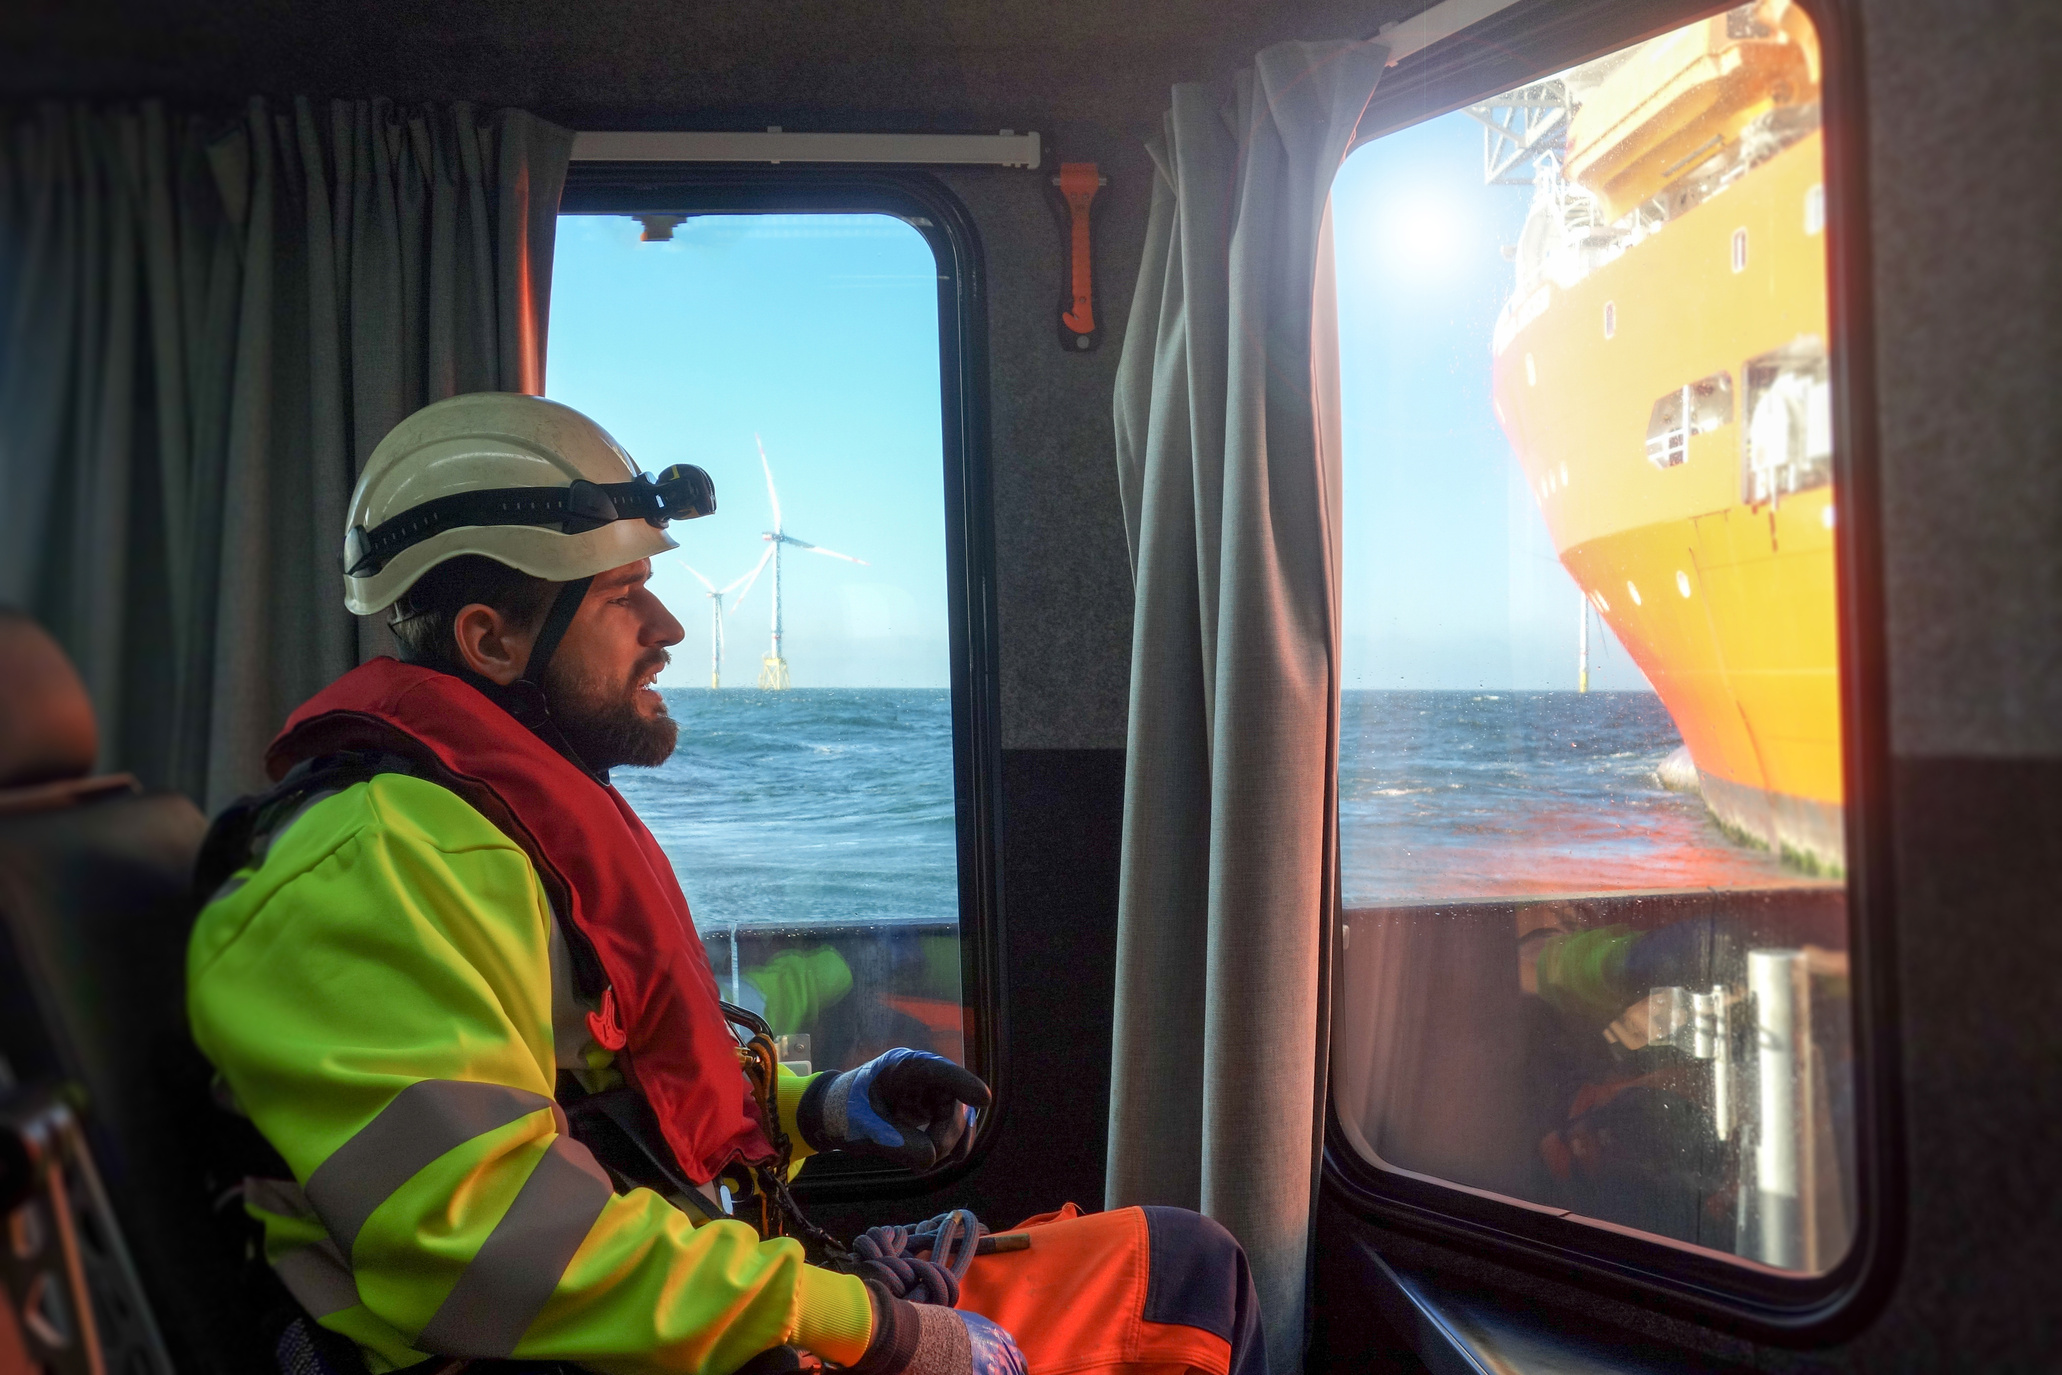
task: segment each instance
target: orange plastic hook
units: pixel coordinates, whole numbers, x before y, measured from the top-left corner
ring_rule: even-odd
[[[1096,341],[1091,242],[1091,205],[1107,179],[1099,174],[1097,163],[1062,163],[1058,175],[1052,179],[1065,202],[1069,221],[1069,270],[1070,306],[1062,312],[1061,319],[1069,346],[1082,351],[1093,347]]]

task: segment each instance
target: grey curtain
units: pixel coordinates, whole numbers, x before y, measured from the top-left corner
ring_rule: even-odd
[[[29,610],[56,633],[80,666],[101,718],[104,761],[215,807],[261,782],[261,750],[288,710],[380,644],[384,629],[360,625],[343,609],[338,565],[346,504],[361,463],[392,424],[427,401],[471,390],[541,391],[552,241],[571,135],[524,113],[299,100],[282,109],[256,99],[233,120],[172,113],[159,104],[111,110],[51,106],[0,113],[0,598]]]
[[[1263,51],[1226,98],[1180,85],[1152,151],[1157,167],[1145,257],[1129,320],[1115,399],[1118,463],[1136,590],[1122,866],[1108,1204],[1159,1203],[1197,1208],[1225,1224],[1247,1248],[1260,1294],[1273,1370],[1299,1367],[1322,1070],[1321,968],[1334,900],[1333,784],[1338,686],[1339,436],[1328,191],[1387,56],[1377,43],[1285,44]]]

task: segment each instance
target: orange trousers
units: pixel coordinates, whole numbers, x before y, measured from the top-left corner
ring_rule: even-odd
[[[1256,1305],[1243,1251],[1219,1225],[1183,1209],[1136,1207],[1085,1215],[1073,1203],[1010,1230],[1029,1235],[1029,1248],[976,1257],[960,1288],[959,1308],[981,1313],[1011,1332],[1024,1354],[1030,1375],[1061,1375],[1089,1371],[1126,1375],[1264,1375],[1266,1364]]]

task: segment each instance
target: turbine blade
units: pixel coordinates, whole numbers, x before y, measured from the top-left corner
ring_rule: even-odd
[[[798,547],[813,552],[865,566],[869,566],[868,561],[820,546],[800,541],[790,541]]]
[[[759,556],[759,563],[755,563],[750,573],[741,573],[725,588],[724,592],[738,592],[732,607],[744,600],[744,593],[753,591],[753,583],[759,579],[759,572],[773,556],[773,546],[767,543],[767,551]],[[744,592],[739,592],[738,588],[744,588]]]
[[[712,592],[716,591],[714,584],[705,576],[683,559],[676,558],[675,562],[685,569]]]
[[[741,577],[724,589],[726,593],[743,585],[741,589],[732,601],[733,610],[747,596],[758,577],[772,557],[775,546],[769,544],[761,558],[747,574]]]
[[[782,529],[782,518],[779,500],[770,469],[770,463],[767,458],[762,439],[755,433],[755,440],[765,475],[773,517],[773,526],[776,536]]]

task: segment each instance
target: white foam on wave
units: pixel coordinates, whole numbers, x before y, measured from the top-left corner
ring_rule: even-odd
[[[1678,746],[1660,761],[1655,770],[1655,775],[1662,786],[1672,791],[1690,794],[1700,794],[1702,790],[1699,774],[1687,746]]]

